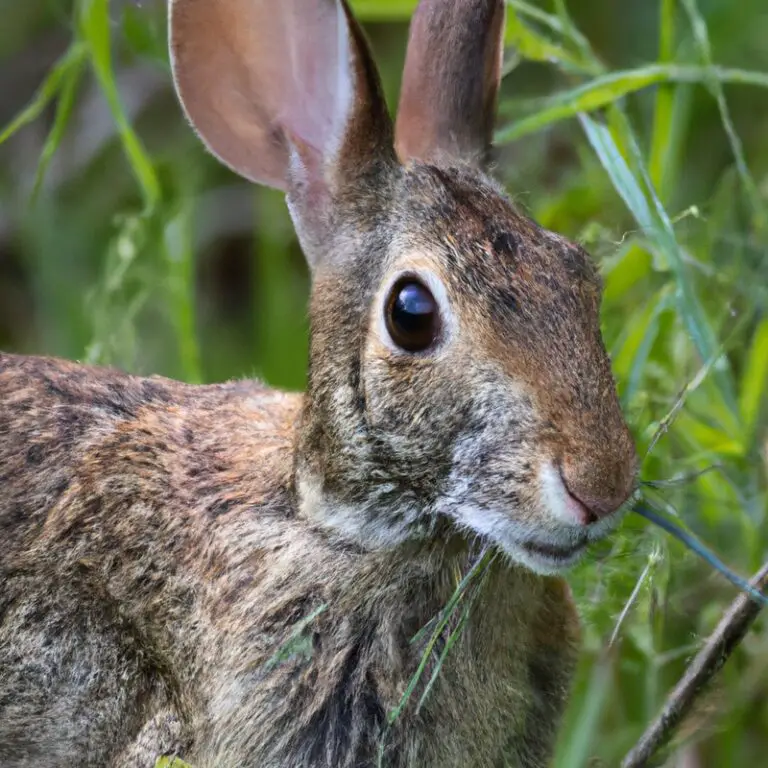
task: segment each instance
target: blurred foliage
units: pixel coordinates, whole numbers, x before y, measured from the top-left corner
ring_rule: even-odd
[[[768,555],[768,408],[768,45],[768,5],[762,0],[593,0],[509,1],[507,74],[502,88],[498,171],[516,200],[544,225],[584,242],[599,263],[605,280],[604,329],[624,405],[638,442],[646,502],[694,532],[739,573],[751,574]],[[0,216],[0,348],[70,357],[204,382],[255,374],[280,387],[301,388],[306,374],[308,276],[280,194],[247,186],[207,155],[182,118],[171,89],[165,43],[165,3],[160,0],[28,0],[4,3],[0,40]],[[556,760],[557,768],[618,764],[733,594],[733,588],[665,534],[630,516],[619,533],[573,574],[572,581],[585,621],[583,661]],[[669,764],[701,767],[765,765],[768,752],[768,628],[763,620],[746,640],[685,728]],[[356,0],[379,59],[390,103],[395,105],[411,0]]]

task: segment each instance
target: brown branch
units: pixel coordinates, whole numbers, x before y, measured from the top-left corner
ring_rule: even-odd
[[[677,728],[690,711],[696,699],[738,646],[759,614],[762,603],[745,593],[739,593],[707,641],[686,669],[685,673],[668,697],[661,711],[622,762],[621,768],[646,768],[651,765],[650,760],[668,743]],[[768,585],[768,561],[752,579],[752,586],[761,591]]]

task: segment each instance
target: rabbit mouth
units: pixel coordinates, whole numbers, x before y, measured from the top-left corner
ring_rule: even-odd
[[[530,540],[521,541],[518,545],[525,553],[528,559],[536,560],[537,569],[547,569],[557,570],[568,567],[575,563],[585,551],[590,541],[586,539],[567,546],[559,545],[546,542]]]

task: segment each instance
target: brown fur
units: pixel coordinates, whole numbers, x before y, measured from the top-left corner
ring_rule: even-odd
[[[177,81],[185,106],[213,150],[251,177],[283,187],[313,272],[309,385],[306,395],[280,393],[250,380],[200,387],[48,359],[0,356],[0,766],[149,766],[160,753],[178,753],[197,767],[362,768],[380,764],[394,768],[543,768],[549,757],[575,663],[579,624],[565,582],[547,574],[572,561],[587,543],[607,534],[632,488],[636,462],[599,332],[599,280],[584,251],[519,214],[481,167],[453,164],[451,137],[440,131],[430,136],[430,163],[399,164],[372,60],[359,29],[340,0],[171,0],[172,44]],[[426,644],[412,639],[437,616],[484,547],[497,553],[491,570],[421,710],[415,708],[456,619],[437,642],[408,708],[389,726],[388,718],[418,667]],[[440,339],[425,352],[407,354],[390,340],[382,319],[389,287],[409,273],[432,287],[442,316]],[[289,31],[316,48],[318,72],[344,78],[353,102],[319,100],[313,113],[295,92],[296,72],[265,77],[259,37]],[[453,38],[499,39],[478,26],[475,2],[449,17]],[[312,37],[311,19],[347,36],[352,67],[324,37]],[[484,54],[463,76],[493,92],[498,74]],[[446,3],[419,8],[429,22],[415,26],[415,44],[438,29]],[[484,155],[486,134],[469,125],[458,133],[475,141],[478,162]],[[254,81],[261,109],[244,110],[243,89]],[[461,119],[445,100],[429,98],[430,108]],[[496,29],[500,0],[488,0],[487,24]],[[416,64],[405,72],[406,85],[424,77]],[[269,50],[280,56],[286,40],[274,39]],[[275,100],[283,88],[289,101],[284,111]],[[239,10],[248,22],[234,35]]]
[[[0,514],[3,536],[0,659],[0,762],[5,766],[109,765],[146,721],[170,705],[184,726],[185,757],[197,766],[354,766],[372,764],[385,730],[386,712],[397,702],[417,664],[421,650],[408,640],[442,608],[453,590],[452,569],[464,562],[465,552],[449,555],[447,547],[404,545],[397,554],[364,552],[297,518],[292,500],[291,453],[300,399],[245,382],[197,388],[157,378],[144,379],[52,360],[0,356],[0,469],[3,493]],[[521,765],[540,765],[551,734],[549,724],[562,707],[575,647],[575,616],[559,580],[542,579],[515,567],[497,566],[468,629],[453,652],[423,713],[408,716],[387,734],[388,765],[493,765],[506,756]],[[298,622],[324,603],[329,607],[310,626],[311,652],[270,668],[268,662]]]
[[[443,158],[450,157],[453,162],[486,163],[492,139],[501,66],[504,30],[504,4],[498,0],[462,0],[461,4],[446,3],[442,0],[423,0],[411,24],[405,69],[408,75],[404,82],[398,107],[397,152],[402,160],[434,161],[436,148]],[[468,71],[479,74],[479,79],[465,76]],[[466,35],[467,26],[478,31],[473,35]]]

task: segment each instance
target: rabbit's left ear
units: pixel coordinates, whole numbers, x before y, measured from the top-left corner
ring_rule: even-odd
[[[487,162],[492,137],[502,65],[505,7],[504,0],[421,0],[412,20],[396,126],[396,149],[401,161],[416,159],[426,162],[443,160],[482,166]]]

